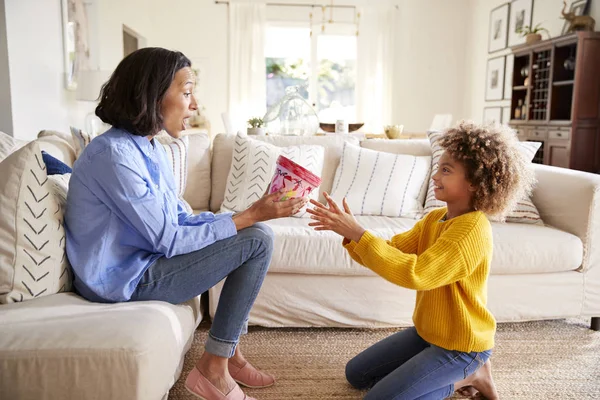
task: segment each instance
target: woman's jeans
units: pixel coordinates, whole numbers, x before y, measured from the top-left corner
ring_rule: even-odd
[[[350,384],[358,389],[366,389],[371,388],[364,400],[404,400],[421,399],[434,400],[444,399],[451,396],[454,391],[454,383],[462,380],[473,373],[486,362],[491,355],[491,351],[465,353],[458,351],[450,351],[428,343],[418,335],[416,329],[413,327],[397,333],[373,345],[350,360],[346,366],[346,377]]]
[[[273,251],[273,233],[270,227],[260,222],[250,227],[239,231],[237,235],[220,241],[194,252],[173,257],[169,259],[162,257],[149,267],[143,276],[132,296],[131,301],[150,300],[160,300],[175,304],[184,302],[203,293],[226,277],[214,318],[205,347],[206,351],[215,355],[228,358],[234,355],[240,335],[247,332],[248,316],[266,275]]]

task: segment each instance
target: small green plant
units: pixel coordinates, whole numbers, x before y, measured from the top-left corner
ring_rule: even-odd
[[[544,32],[550,37],[550,35],[549,31],[545,28],[540,26],[542,24],[540,23],[539,23],[533,27],[526,25],[516,31],[524,37],[530,34],[541,34],[542,30]]]
[[[264,122],[262,118],[252,118],[247,121],[249,129],[250,128],[260,128],[264,126]]]

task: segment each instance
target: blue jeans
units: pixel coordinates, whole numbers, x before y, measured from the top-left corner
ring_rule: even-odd
[[[233,356],[241,334],[247,333],[248,316],[266,275],[273,251],[273,233],[270,227],[260,223],[239,231],[237,235],[217,242],[197,251],[169,258],[162,257],[149,267],[143,276],[132,296],[131,301],[160,300],[175,304],[181,303],[201,294],[227,277],[220,296],[219,302],[206,343],[205,350],[212,354],[228,358]]]
[[[454,391],[454,383],[460,381],[473,373],[486,362],[491,355],[491,351],[465,353],[465,352],[447,350],[431,344],[422,339],[417,333],[416,329],[413,327],[397,333],[377,343],[365,350],[349,361],[346,367],[346,376],[349,383],[357,389],[366,389],[371,388],[364,400],[410,400],[414,399],[425,400],[443,399],[451,396]]]

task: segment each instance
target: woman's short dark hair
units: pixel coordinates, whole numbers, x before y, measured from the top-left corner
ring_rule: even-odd
[[[130,54],[121,61],[109,79],[103,86],[100,93],[100,101],[95,111],[96,115],[104,122],[133,134],[141,136],[154,135],[162,129],[162,119],[160,108],[163,97],[171,84],[177,71],[182,68],[191,66],[191,62],[183,53],[160,48],[142,48]]]

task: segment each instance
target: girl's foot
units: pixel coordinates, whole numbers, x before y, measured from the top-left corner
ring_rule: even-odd
[[[470,386],[479,392],[481,396],[488,400],[498,400],[499,398],[491,373],[491,361],[488,359],[485,364],[474,373],[463,380],[455,384],[455,389],[459,391],[464,388]],[[471,393],[470,388],[468,393]]]

